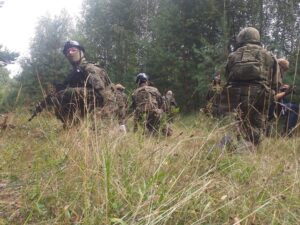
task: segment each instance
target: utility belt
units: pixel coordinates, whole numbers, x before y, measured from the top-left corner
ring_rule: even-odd
[[[248,99],[264,98],[268,97],[270,102],[272,99],[272,95],[270,91],[272,89],[268,88],[268,90],[265,85],[258,83],[247,83],[245,82],[241,83],[233,82],[229,82],[224,88],[221,94],[219,108],[219,112],[224,113],[233,112],[241,103],[242,102]]]
[[[257,92],[260,92],[266,88],[263,85],[259,84],[243,84],[229,83],[224,89],[221,95],[224,95],[224,92],[226,92],[226,95],[234,96],[239,95],[254,95],[259,93]]]
[[[265,89],[267,92],[274,93],[274,92],[267,83],[266,81],[264,82],[263,80],[262,82],[256,81],[229,81],[226,86],[227,87],[250,87],[248,86],[255,87],[259,87]]]

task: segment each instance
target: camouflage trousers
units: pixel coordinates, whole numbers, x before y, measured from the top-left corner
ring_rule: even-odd
[[[229,86],[225,88],[222,94],[221,99],[221,105],[222,111],[231,112],[236,112],[236,118],[239,123],[238,129],[240,133],[246,140],[251,142],[255,145],[258,145],[260,142],[261,136],[264,131],[266,127],[268,111],[270,103],[272,98],[272,94],[268,91],[261,85],[247,85],[243,86]]]
[[[104,117],[105,116],[112,115],[112,112],[114,104],[113,103],[104,105],[103,103],[103,99],[95,94],[92,90],[90,90],[83,88],[68,88],[57,93],[49,99],[48,104],[54,107],[55,114],[58,119],[61,120],[65,127],[69,127],[78,123],[83,119],[86,115],[94,110],[99,113]]]
[[[163,110],[159,109],[154,110],[145,112],[143,111],[135,110],[134,115],[134,132],[138,131],[138,127],[142,127],[143,128],[143,132],[147,131],[149,135],[150,134],[158,134],[160,131],[167,136],[170,136],[172,133],[171,127],[167,124],[169,123],[164,124],[163,122],[164,114]]]

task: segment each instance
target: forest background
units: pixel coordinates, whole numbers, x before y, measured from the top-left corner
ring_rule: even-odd
[[[22,72],[13,78],[9,78],[9,73],[4,67],[0,67],[0,111],[8,111],[18,106],[28,105],[41,99],[47,93],[51,83],[60,82],[67,76],[70,66],[62,53],[62,47],[65,41],[71,39],[77,40],[85,47],[88,60],[102,66],[107,70],[112,81],[124,85],[128,94],[135,88],[135,76],[140,72],[145,72],[159,89],[163,93],[170,89],[174,91],[177,101],[183,111],[191,111],[199,109],[205,102],[205,96],[214,75],[219,72],[223,75],[227,56],[234,49],[235,37],[243,27],[252,26],[260,30],[262,45],[279,57],[286,57],[291,63],[290,69],[284,81],[296,85],[296,99],[300,86],[300,81],[296,76],[299,70],[297,66],[299,48],[300,18],[300,0],[164,0],[84,0],[80,15],[76,15],[76,23],[74,24],[71,16],[65,11],[53,17],[46,15],[39,20],[30,48],[30,56],[21,59]],[[11,62],[19,55],[1,47],[1,61]]]

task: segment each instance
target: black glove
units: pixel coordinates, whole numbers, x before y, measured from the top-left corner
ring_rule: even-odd
[[[285,95],[285,96],[290,95],[288,94],[294,93],[294,88],[296,87],[291,86],[290,87],[285,90],[284,89]]]

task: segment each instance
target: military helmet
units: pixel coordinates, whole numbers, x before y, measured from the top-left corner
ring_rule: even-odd
[[[136,77],[136,83],[138,84],[143,83],[149,80],[148,76],[144,73],[139,73]]]
[[[289,69],[289,61],[283,58],[279,58],[281,59],[278,59],[278,63],[281,68],[286,71],[287,70]]]
[[[173,92],[170,90],[169,89],[166,93],[166,96],[173,96]]]
[[[65,55],[67,54],[67,50],[72,47],[74,47],[84,52],[85,52],[85,50],[83,46],[82,45],[81,46],[79,42],[72,40],[68,40],[70,41],[65,42],[63,49],[63,54]]]
[[[260,36],[259,31],[255,28],[251,27],[247,27],[240,31],[236,39],[237,43],[237,44],[242,45],[240,44],[251,43],[256,43],[254,44],[260,43]]]
[[[120,91],[125,90],[125,87],[121,84],[117,83],[119,84],[116,84],[115,86],[117,90],[122,90]]]
[[[221,79],[221,75],[219,73],[215,75],[213,79],[213,81],[220,81]]]

